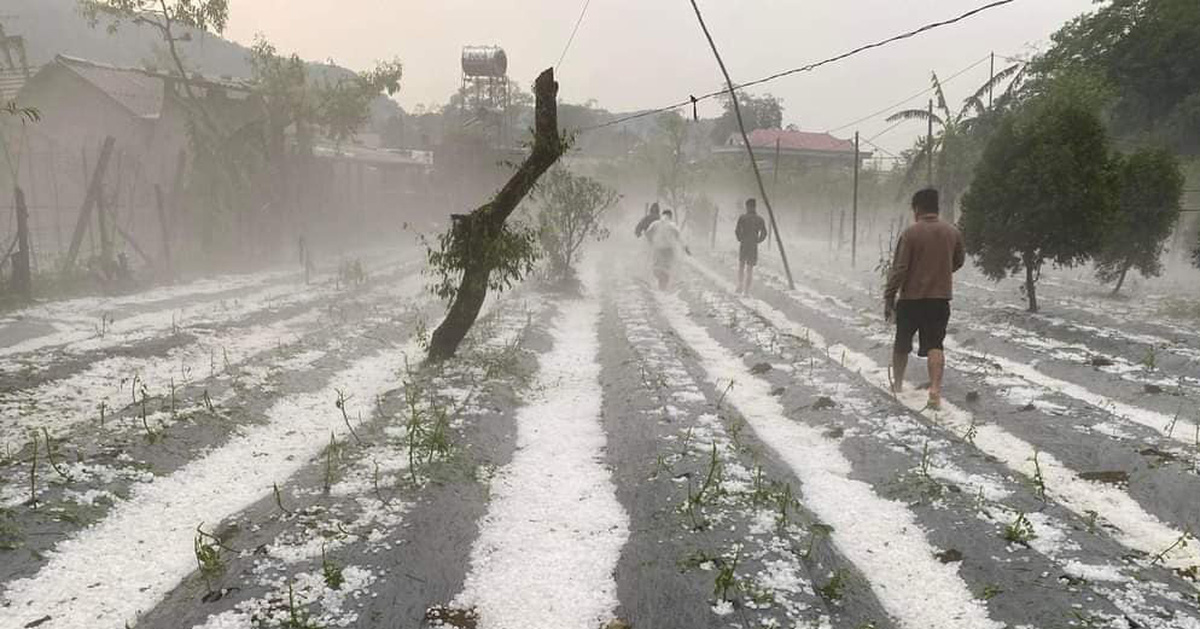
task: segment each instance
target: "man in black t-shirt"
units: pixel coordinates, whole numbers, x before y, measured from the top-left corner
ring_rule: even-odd
[[[753,272],[758,260],[758,245],[766,240],[768,233],[765,222],[756,212],[756,199],[750,198],[745,201],[746,212],[738,218],[735,234],[740,244],[739,251],[738,294],[743,295],[748,295],[753,279]]]

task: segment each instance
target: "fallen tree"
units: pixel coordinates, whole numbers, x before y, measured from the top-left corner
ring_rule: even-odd
[[[518,233],[506,228],[506,221],[540,178],[563,154],[565,147],[557,128],[557,85],[552,69],[547,69],[537,79],[534,86],[535,103],[535,135],[531,153],[491,201],[466,215],[453,215],[450,230],[439,238],[440,249],[429,251],[429,262],[443,279],[435,292],[452,300],[446,317],[430,338],[428,360],[439,361],[452,357],[476,320],[490,288],[501,289],[508,287],[531,269],[536,235]],[[493,272],[498,270],[500,275],[493,279]],[[457,287],[451,282],[457,277]]]

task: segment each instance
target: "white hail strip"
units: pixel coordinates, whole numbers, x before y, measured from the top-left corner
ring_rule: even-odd
[[[240,297],[214,301],[202,301],[188,304],[181,307],[144,312],[106,323],[105,335],[100,335],[100,317],[105,311],[101,308],[83,315],[77,310],[70,311],[57,320],[49,322],[56,328],[56,332],[31,338],[0,349],[0,356],[5,358],[49,348],[74,353],[107,349],[132,342],[155,337],[177,326],[183,331],[198,324],[217,325],[270,308],[310,303],[336,292],[334,285],[307,286],[297,283],[278,286],[270,286]],[[405,268],[415,263],[406,263],[399,266]]]
[[[410,341],[403,349],[392,348],[360,360],[334,376],[323,390],[278,401],[267,414],[265,424],[245,428],[243,435],[167,476],[137,489],[131,499],[115,507],[103,521],[55,547],[47,563],[34,577],[11,582],[1,596],[5,611],[0,617],[0,629],[19,629],[48,615],[51,619],[38,625],[43,629],[87,627],[91,629],[118,628],[135,622],[138,612],[149,609],[196,568],[193,545],[197,525],[203,522],[209,532],[223,519],[270,495],[273,483],[282,482],[302,468],[328,443],[330,432],[345,430],[334,404],[340,388],[367,409],[376,397],[397,386],[406,365],[406,357],[420,351],[416,341]]]
[[[985,607],[975,598],[954,567],[940,562],[911,511],[903,504],[878,496],[868,483],[851,479],[852,465],[841,452],[839,444],[808,425],[788,419],[766,380],[749,375],[743,361],[718,343],[704,328],[689,319],[686,305],[676,297],[663,297],[660,301],[664,315],[681,339],[696,353],[711,382],[720,389],[732,382],[727,397],[760,439],[774,450],[799,478],[804,504],[833,529],[832,538],[845,557],[859,568],[884,608],[904,627],[926,629],[931,627],[980,628],[995,629],[1005,626],[990,618]]]
[[[1197,432],[1197,424],[1184,419],[1136,406],[1093,392],[1085,387],[1049,376],[1029,365],[993,354],[970,349],[956,342],[952,336],[947,335],[945,342],[948,350],[998,365],[1002,369],[1035,385],[1080,401],[1109,413],[1117,417],[1152,429],[1185,446],[1194,446]],[[807,307],[824,311],[822,295],[810,288],[797,285],[797,293],[805,297],[789,296]],[[863,312],[848,306],[843,308],[877,322],[882,321],[877,314]],[[883,342],[891,339],[879,337]],[[993,334],[987,330],[980,331]]]
[[[1173,528],[1145,510],[1127,493],[1109,485],[1084,480],[1054,457],[995,425],[978,425],[972,413],[942,400],[942,411],[935,412],[925,408],[926,398],[921,392],[910,390],[896,397],[904,405],[953,431],[964,434],[973,427],[976,432],[973,443],[979,450],[997,458],[1012,470],[1032,479],[1040,468],[1047,495],[1069,510],[1086,519],[1094,512],[1118,529],[1113,535],[1120,544],[1155,556],[1182,539],[1184,532]],[[856,372],[869,383],[885,391],[890,391],[888,368],[876,363],[869,357],[841,344],[829,345],[818,333],[791,320],[788,316],[761,300],[747,299],[743,302],[776,327],[818,345],[824,345],[832,357],[843,360],[845,368]],[[1191,545],[1176,548],[1166,556],[1164,563],[1170,567],[1187,568],[1200,564],[1200,550]],[[728,292],[733,286],[711,270],[697,263],[693,266]]]
[[[0,395],[0,444],[19,443],[27,439],[29,431],[48,430],[55,438],[75,425],[99,418],[99,406],[103,401],[109,414],[118,412],[134,399],[134,386],[143,385],[151,388],[154,394],[168,395],[172,382],[180,388],[195,381],[203,381],[214,367],[223,373],[262,353],[298,339],[313,331],[323,315],[318,308],[282,321],[240,329],[227,328],[208,334],[200,334],[197,341],[170,351],[164,356],[141,358],[118,356],[98,361],[80,373],[31,388]],[[381,289],[378,297],[408,300],[421,293],[423,279],[418,275],[404,279],[395,286]]]
[[[517,412],[517,452],[492,483],[492,500],[471,553],[470,570],[454,606],[477,611],[482,629],[594,629],[609,621],[618,603],[613,573],[628,535],[629,520],[615,496],[615,487],[603,461],[606,438],[601,424],[602,390],[599,381],[598,304],[591,300],[562,303],[553,330],[553,349],[541,357],[536,382],[526,404]]]

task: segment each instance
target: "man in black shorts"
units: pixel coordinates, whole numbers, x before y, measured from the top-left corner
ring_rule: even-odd
[[[885,291],[885,319],[890,323],[894,318],[897,328],[892,367],[893,391],[901,392],[914,335],[919,333],[918,357],[927,357],[930,381],[929,394],[929,408],[940,408],[942,383],[945,364],[943,344],[950,315],[950,302],[952,298],[952,275],[965,264],[964,238],[956,227],[940,219],[938,191],[924,188],[913,196],[914,223],[903,232],[898,243]]]
[[[748,295],[753,279],[753,272],[758,260],[758,245],[767,239],[768,234],[764,219],[756,213],[756,199],[750,198],[745,201],[746,212],[738,218],[735,230],[735,234],[740,244],[739,253],[738,294],[743,295]]]

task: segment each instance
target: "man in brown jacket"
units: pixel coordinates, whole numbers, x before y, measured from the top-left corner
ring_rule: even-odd
[[[901,392],[914,335],[920,333],[918,356],[927,357],[930,381],[929,394],[929,408],[940,408],[941,391],[945,362],[943,345],[950,315],[950,302],[952,298],[952,275],[965,264],[965,251],[963,238],[957,227],[939,219],[939,198],[936,189],[922,189],[915,194],[912,201],[915,222],[903,232],[897,245],[885,292],[885,320],[896,322],[897,330],[893,351],[892,375],[894,391]]]

